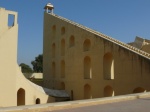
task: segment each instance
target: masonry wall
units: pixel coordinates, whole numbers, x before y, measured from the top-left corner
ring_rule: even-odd
[[[10,11],[6,11],[5,9],[1,8],[0,9],[0,43],[0,64],[1,62],[0,67],[1,65],[0,74],[1,79],[0,84],[0,97],[1,101],[0,102],[0,106],[6,106],[15,105],[14,102],[15,101],[17,97],[15,93],[16,88],[16,84],[12,82],[16,82],[16,75],[15,77],[16,72],[17,54],[17,43],[18,29],[18,25],[16,22],[13,27],[9,27],[8,24],[8,14],[13,14],[16,18],[17,14],[18,13],[14,13]],[[7,98],[8,100],[6,100],[6,97],[3,96],[7,96]],[[14,75],[11,75],[12,74]]]
[[[149,91],[150,89],[150,85],[149,81],[150,79],[150,60],[143,57],[131,51],[109,41],[103,38],[78,27],[78,26],[71,24],[60,19],[59,18],[47,13],[44,13],[44,49],[43,47],[44,67],[44,86],[49,88],[58,89],[65,89],[69,94],[70,92],[71,99],[76,100],[83,99],[96,98],[110,96],[127,94],[134,93]]]
[[[25,105],[29,105],[45,103],[54,102],[55,100],[56,99],[46,94],[43,88],[34,84],[26,79],[23,75],[17,63],[17,52],[18,32],[17,13],[17,12],[10,11],[3,9],[5,8],[0,8],[0,69],[0,100],[0,107],[16,106]],[[12,19],[12,23],[9,24],[9,19],[10,14],[13,18],[10,19]]]

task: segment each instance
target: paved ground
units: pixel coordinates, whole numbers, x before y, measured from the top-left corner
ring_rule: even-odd
[[[31,105],[11,107],[6,107],[0,108],[0,112],[21,112],[150,112],[150,92],[145,93],[133,94],[119,96],[111,97],[100,98],[85,100],[81,100],[65,102],[43,104],[35,105]]]
[[[82,107],[71,109],[60,110],[54,111],[43,111],[46,112],[150,112],[150,98],[145,98],[147,99],[139,99],[135,100],[125,101],[114,103],[105,104],[90,106],[86,107]]]

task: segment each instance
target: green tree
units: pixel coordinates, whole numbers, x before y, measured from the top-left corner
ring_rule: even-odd
[[[21,66],[21,69],[22,73],[32,73],[33,71],[30,67],[29,65],[22,63],[18,66]]]
[[[37,73],[43,73],[43,56],[44,55],[40,54],[36,57],[35,56],[35,60],[31,62],[31,63],[33,67],[33,71]]]

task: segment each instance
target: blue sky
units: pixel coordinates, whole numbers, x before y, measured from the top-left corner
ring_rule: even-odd
[[[135,36],[140,36],[144,38],[150,39],[150,0],[1,0],[0,3],[0,7],[2,7],[8,10],[18,11],[19,34],[18,45],[18,63],[25,63],[30,65],[31,61],[39,54],[43,53],[43,14],[44,10],[43,7],[49,2],[53,4],[55,8],[54,11],[55,14],[62,16],[69,19],[86,26],[96,30],[126,43],[129,42],[134,41]]]

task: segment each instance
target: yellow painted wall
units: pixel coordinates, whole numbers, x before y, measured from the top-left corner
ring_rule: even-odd
[[[44,45],[43,49],[44,65],[43,70],[44,68],[44,86],[49,88],[60,89],[65,89],[70,95],[73,95],[73,99],[76,100],[87,98],[97,98],[107,96],[120,95],[133,93],[138,92],[150,91],[150,82],[149,84],[150,76],[150,58],[141,56],[137,51],[132,48],[131,50],[125,47],[129,45],[124,44],[121,46],[116,43],[118,42],[112,42],[108,40],[102,36],[97,35],[86,30],[86,28],[82,26],[80,27],[75,23],[68,23],[71,22],[67,20],[63,21],[61,17],[46,13],[44,13]],[[91,75],[91,79],[84,79],[84,73],[88,72],[83,69],[88,68],[88,64],[91,68],[89,74]],[[65,77],[61,77],[63,72],[61,69],[63,65],[62,62],[63,60],[65,63]],[[90,47],[84,51],[84,43],[87,43],[87,47],[89,43],[84,40],[90,40]],[[70,39],[71,36],[74,36],[74,45],[72,46]],[[63,56],[62,53],[63,45],[65,45],[65,52]],[[111,68],[107,70],[109,67],[109,60],[110,59],[112,63]],[[113,76],[114,74],[114,78],[109,76],[109,72],[110,70]],[[84,60],[87,60],[84,67]],[[105,55],[106,61],[103,60]],[[53,55],[55,50],[55,56]],[[110,78],[110,80],[107,79]]]
[[[36,99],[38,98],[40,99],[40,103],[54,102],[55,100],[53,97],[49,96],[44,92],[43,88],[34,84],[26,79],[23,75],[17,63],[17,49],[18,35],[18,31],[17,14],[16,12],[5,10],[4,8],[0,8],[0,63],[1,61],[0,66],[0,90],[0,107],[17,106],[18,103],[16,102],[22,102],[19,104],[26,105],[36,104]],[[14,23],[11,27],[9,26],[8,25],[8,16],[9,14],[14,15]],[[18,90],[20,90],[19,93],[18,95]]]

